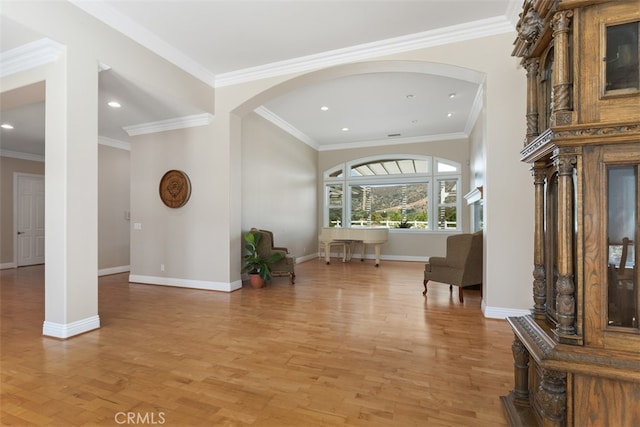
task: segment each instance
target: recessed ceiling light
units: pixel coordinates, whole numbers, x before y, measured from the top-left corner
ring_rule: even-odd
[[[454,98],[456,97],[456,93],[451,93],[447,96],[449,96],[449,98]]]
[[[329,109],[329,107],[325,106],[323,106],[319,108],[323,111],[328,111]]]
[[[109,103],[108,101],[108,106],[109,106],[113,108],[120,108],[121,106],[121,104],[119,102],[115,101],[110,101]]]
[[[453,113],[449,113],[448,112],[447,117],[452,117]]]
[[[345,132],[349,131],[349,128],[348,127],[344,127],[343,126],[342,131]]]
[[[1,125],[0,126],[4,129],[14,129],[14,128],[11,124],[5,123]]]

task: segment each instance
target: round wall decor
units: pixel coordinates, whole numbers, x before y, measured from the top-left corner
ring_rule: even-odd
[[[161,178],[159,186],[159,194],[161,199],[165,205],[171,208],[178,208],[184,206],[189,199],[191,191],[191,186],[189,178],[186,173],[179,170],[169,170]]]

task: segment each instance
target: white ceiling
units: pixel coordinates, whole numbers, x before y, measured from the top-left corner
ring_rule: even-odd
[[[522,0],[357,0],[353,1],[333,0],[267,0],[249,1],[239,0],[179,1],[113,0],[91,1],[71,0],[74,4],[211,85],[216,87],[284,73],[310,70],[450,41],[511,30]],[[319,150],[394,139],[430,138],[467,133],[480,82],[434,74],[381,72],[341,78],[314,84],[268,102],[257,111]],[[130,140],[123,127],[199,113],[196,109],[169,100],[118,74],[117,69],[100,72],[99,132],[101,136],[125,142]],[[31,137],[19,136],[26,130],[19,126],[9,132],[3,129],[0,148],[4,151],[24,151],[43,155],[43,148],[34,148],[34,140],[43,138],[43,126],[31,125]],[[44,119],[44,104],[15,106],[4,92],[0,96],[2,122],[29,123]],[[4,53],[42,37],[0,15],[0,52]],[[117,98],[124,107],[117,111],[104,107],[107,99]],[[319,111],[324,104],[329,111]]]

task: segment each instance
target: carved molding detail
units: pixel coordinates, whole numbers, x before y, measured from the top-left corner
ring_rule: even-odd
[[[572,123],[572,115],[570,111],[559,111],[553,114],[553,121],[554,125],[560,126],[569,125]],[[566,91],[567,103],[569,97],[568,92],[569,94],[568,90]]]
[[[542,20],[537,11],[533,8],[529,8],[525,15],[520,14],[520,20],[517,26],[518,37],[530,45],[535,43],[540,35],[544,25]]]
[[[577,163],[577,158],[569,153],[564,152],[556,158],[556,166],[559,176],[572,176],[574,168]]]
[[[543,416],[554,422],[564,422],[566,411],[566,373],[547,369],[542,369],[542,376],[540,385],[538,386],[536,398],[542,410]]]
[[[528,351],[516,335],[513,341],[512,346],[512,350],[514,361],[515,386],[513,391],[513,395],[517,403],[523,405],[527,405],[529,401],[528,373],[530,356]]]
[[[530,359],[529,353],[524,345],[520,341],[517,337],[513,339],[512,347],[512,351],[516,368],[528,368],[529,364],[529,357]]]
[[[547,295],[546,294],[546,287],[545,270],[544,265],[536,265],[533,272],[534,281],[533,282],[534,316],[539,317],[543,317],[545,314],[547,309],[546,306]]]
[[[550,129],[548,129],[532,142],[525,146],[525,148],[520,152],[521,156],[521,160],[523,160],[531,155],[537,151],[542,147],[545,146],[551,142],[553,134]]]
[[[574,129],[563,131],[554,131],[551,137],[560,139],[573,138],[581,138],[599,136],[605,136],[626,135],[630,133],[640,133],[640,124],[629,124],[631,125],[626,125],[603,127],[599,127],[578,129]]]
[[[551,354],[553,350],[553,346],[547,341],[543,337],[538,331],[534,328],[532,323],[528,321],[526,316],[522,316],[524,317],[509,318],[512,323],[517,324],[518,328],[525,332],[527,336],[533,339],[533,342],[536,346],[542,353],[543,356],[547,357]]]
[[[554,37],[560,33],[565,33],[569,31],[571,19],[570,19],[573,15],[573,10],[565,10],[563,11],[557,12],[554,16],[552,21],[552,25]]]

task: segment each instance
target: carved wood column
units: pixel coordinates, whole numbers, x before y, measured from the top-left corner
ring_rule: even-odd
[[[527,106],[526,121],[527,125],[525,145],[531,142],[539,135],[538,122],[538,86],[537,81],[539,66],[539,58],[529,58],[523,61],[523,65],[527,71]]]
[[[558,173],[558,276],[556,284],[556,309],[558,320],[556,331],[557,337],[561,343],[571,341],[571,336],[575,336],[576,330],[576,311],[574,273],[573,269],[574,261],[573,241],[574,209],[573,173],[577,162],[576,154],[570,149],[557,149],[555,153],[555,163]]]
[[[569,34],[571,18],[574,12],[570,10],[565,10],[555,14],[552,22],[554,42],[554,60],[555,66],[553,87],[554,91],[552,125],[558,125],[558,126],[571,124],[571,96],[570,66],[571,62],[569,44]]]
[[[528,380],[529,360],[530,356],[528,351],[526,348],[516,336],[513,341],[512,346],[512,350],[514,361],[514,385],[513,396],[516,404],[528,406],[530,404],[529,397]]]
[[[566,373],[547,369],[542,369],[541,381],[537,391],[536,401],[540,407],[541,413],[545,419],[544,426],[555,426],[560,427],[565,425],[566,411]]]
[[[545,253],[544,225],[545,213],[545,188],[546,170],[547,166],[546,162],[535,162],[532,171],[534,178],[535,211],[534,216],[534,244],[533,297],[534,301],[533,314],[536,319],[545,319],[546,315],[547,300],[546,287],[546,274],[544,261]]]

